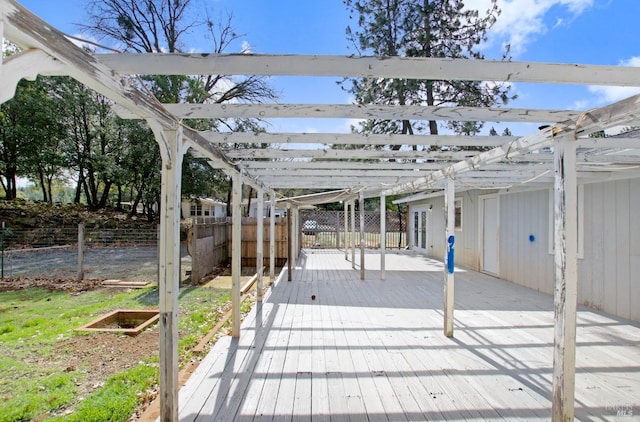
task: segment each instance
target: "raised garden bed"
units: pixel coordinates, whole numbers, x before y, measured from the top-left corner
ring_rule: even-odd
[[[134,336],[138,334],[150,325],[155,323],[159,318],[159,311],[155,310],[115,310],[77,329],[79,331],[89,331],[112,332],[116,332]]]

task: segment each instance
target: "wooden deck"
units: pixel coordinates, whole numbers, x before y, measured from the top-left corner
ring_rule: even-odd
[[[370,269],[362,282],[359,270],[353,270],[341,251],[305,250],[294,272],[294,282],[279,281],[243,322],[241,339],[221,338],[180,392],[180,420],[262,421],[271,420],[393,421],[412,420],[550,420],[553,328],[553,298],[476,272],[456,270],[455,338],[449,339],[442,335],[443,272],[441,263],[413,253],[387,253],[386,281],[379,280],[377,253],[365,256]],[[576,418],[580,420],[638,420],[640,413],[640,325],[580,306],[578,315],[576,397]]]

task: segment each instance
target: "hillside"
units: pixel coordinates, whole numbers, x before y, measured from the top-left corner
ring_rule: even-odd
[[[110,210],[91,211],[82,205],[70,204],[53,204],[21,200],[8,201],[0,200],[0,221],[5,223],[4,242],[5,247],[16,248],[52,246],[72,243],[76,241],[78,223],[84,222],[87,232],[95,233],[93,238],[113,238],[113,232],[125,232],[129,233],[154,231],[158,223],[148,221],[145,216],[129,217],[127,213]]]

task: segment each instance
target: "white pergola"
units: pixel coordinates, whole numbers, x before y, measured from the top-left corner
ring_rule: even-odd
[[[279,189],[332,189],[335,193],[291,199],[288,204],[294,211],[298,205],[340,198],[354,215],[353,201],[380,196],[383,214],[385,197],[389,195],[445,191],[446,236],[451,252],[445,259],[445,336],[453,336],[453,233],[453,205],[455,190],[555,183],[556,278],[555,297],[555,335],[552,414],[555,421],[572,419],[574,412],[575,342],[577,291],[577,184],[579,180],[606,180],[638,174],[640,139],[587,137],[592,133],[612,127],[638,125],[640,118],[640,95],[598,109],[584,110],[361,105],[349,104],[161,104],[135,84],[130,75],[154,74],[277,75],[522,82],[557,84],[640,86],[640,68],[521,62],[505,62],[419,58],[263,55],[151,54],[91,54],[75,46],[65,36],[12,0],[0,0],[0,33],[23,50],[0,63],[0,103],[12,98],[19,79],[32,79],[39,75],[69,75],[112,100],[116,111],[123,117],[146,120],[153,131],[161,150],[162,166],[160,265],[160,383],[161,421],[175,421],[178,414],[178,350],[179,226],[182,158],[186,152],[206,158],[212,167],[226,171],[233,179],[233,336],[240,336],[240,195],[242,184],[249,184],[258,191],[259,211],[264,205],[264,194],[270,195],[272,209]],[[199,132],[189,127],[189,118],[319,118],[525,122],[548,126],[529,135],[508,137],[437,135],[367,135],[340,133],[229,133]],[[225,144],[266,143],[267,148],[227,149]],[[404,146],[398,150],[373,148],[384,145]],[[384,243],[381,256],[381,274],[384,278]],[[460,147],[483,147],[483,152],[470,151]],[[343,149],[331,149],[332,144],[349,146]],[[360,267],[364,279],[364,261]]]

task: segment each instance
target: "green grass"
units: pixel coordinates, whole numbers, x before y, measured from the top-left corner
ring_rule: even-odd
[[[111,291],[99,290],[78,294],[63,292],[52,292],[41,289],[26,289],[18,291],[0,293],[0,422],[11,421],[46,420],[46,416],[60,413],[67,408],[74,408],[74,413],[64,416],[52,416],[47,420],[74,421],[126,421],[137,407],[144,393],[158,382],[158,357],[145,359],[142,363],[124,372],[112,376],[106,380],[103,386],[81,401],[78,396],[77,381],[81,381],[82,371],[65,372],[63,356],[50,356],[56,343],[74,336],[87,335],[73,330],[113,309],[124,308],[138,309],[158,306],[158,289],[147,289],[115,294]],[[231,294],[226,290],[192,287],[186,287],[180,291],[179,346],[181,362],[188,361],[191,349],[208,332],[228,306]],[[59,369],[53,365],[46,369],[31,363],[42,358],[50,358],[62,362]]]

